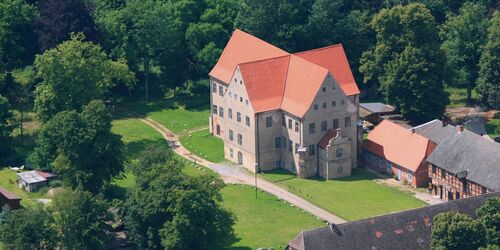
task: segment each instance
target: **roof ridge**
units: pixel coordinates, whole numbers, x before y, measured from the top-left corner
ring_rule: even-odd
[[[234,32],[233,31],[233,35],[235,32],[240,32],[246,35],[250,36],[267,44],[280,50],[289,54],[291,54],[287,51],[286,51],[279,47],[264,40],[258,37],[257,36],[244,31],[237,28],[236,28]]]
[[[430,121],[419,125],[411,128],[408,130],[415,129],[416,129],[427,125],[432,123],[436,121],[440,121],[439,119],[435,119]]]
[[[304,54],[305,53],[318,51],[331,48],[341,46],[343,49],[343,45],[342,43],[338,43],[338,44],[329,45],[327,46],[313,49],[299,52],[293,53],[292,54],[296,55],[300,54]]]
[[[275,59],[279,59],[283,57],[290,57],[291,55],[292,54],[288,54],[286,55],[275,57],[267,58],[258,60],[250,61],[237,64],[237,66],[238,66],[254,63],[266,61]]]
[[[291,55],[289,55],[289,56],[286,69],[284,82],[283,89],[283,94],[281,98],[280,106],[280,110],[283,110],[282,105],[283,105],[283,101],[285,97],[286,85],[287,87],[288,73],[291,59]]]

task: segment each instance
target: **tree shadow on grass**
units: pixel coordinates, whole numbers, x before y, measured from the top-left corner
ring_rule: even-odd
[[[164,139],[161,138],[154,140],[143,140],[130,142],[125,145],[126,158],[131,159],[135,159],[139,157],[141,153],[149,147],[152,146],[163,146],[167,145],[168,146],[167,142]]]
[[[120,104],[125,107],[130,109],[143,115],[147,115],[153,112],[158,112],[167,109],[176,109],[183,108],[189,111],[204,111],[209,109],[210,101],[209,93],[195,94],[190,94],[180,93],[175,96],[163,98],[159,98],[146,100],[128,100]]]

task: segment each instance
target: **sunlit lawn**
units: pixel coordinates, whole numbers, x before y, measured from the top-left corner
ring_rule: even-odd
[[[148,101],[139,101],[124,103],[123,105],[128,108],[160,123],[172,131],[176,133],[195,128],[208,127],[209,121],[209,98],[208,93],[204,95],[179,95],[175,97],[169,97],[161,99],[156,99]]]
[[[450,97],[450,103],[447,107],[462,107],[467,105],[467,89],[465,88],[460,88],[446,87],[446,91],[450,94],[449,99]],[[472,89],[472,98],[473,100],[477,99],[478,96],[476,91]]]
[[[308,213],[304,212],[298,208],[294,207],[272,195],[259,191],[257,200],[253,187],[240,185],[228,185],[222,191],[223,200],[223,205],[235,214],[238,219],[234,228],[237,240],[231,247],[238,249],[256,249],[260,247],[279,249],[286,247],[287,243],[303,230],[310,229],[326,225],[322,221],[317,219]]]
[[[224,161],[224,145],[222,140],[210,134],[208,129],[205,129],[182,135],[180,139],[181,144],[193,153],[199,156],[212,162],[220,162]]]
[[[488,134],[492,139],[496,136],[499,136],[500,134],[500,119],[498,118],[497,118],[490,120],[485,126],[485,128]]]
[[[352,176],[334,180],[325,181],[322,179],[299,179],[295,175],[283,170],[274,171],[262,174],[264,178],[269,180],[286,188],[290,191],[335,214],[346,220],[354,220],[420,207],[426,205],[426,203],[413,197],[410,192],[380,184],[373,181],[377,177],[363,169],[353,169]]]

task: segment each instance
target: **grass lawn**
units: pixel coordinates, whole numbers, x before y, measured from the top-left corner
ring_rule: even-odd
[[[212,162],[220,162],[224,161],[224,145],[222,140],[210,134],[208,128],[203,130],[199,130],[188,134],[181,135],[180,140],[181,144],[193,153],[199,156]]]
[[[278,200],[275,196],[262,192],[258,192],[258,199],[255,198],[255,192],[253,187],[240,185],[228,185],[222,190],[223,202],[223,206],[233,212],[237,216],[237,221],[234,227],[236,236],[236,240],[231,247],[233,249],[256,249],[260,247],[272,247],[275,249],[280,249],[285,247],[287,243],[301,231],[325,225],[322,221],[283,201]]]
[[[497,118],[490,120],[487,124],[486,122],[485,128],[488,134],[492,139],[496,136],[500,135],[500,119],[498,118]]]
[[[28,192],[18,187],[16,181],[17,179],[16,172],[9,169],[7,167],[3,168],[0,168],[0,186],[22,198],[21,203],[22,206],[32,206],[38,203],[36,199],[42,198],[46,198],[46,192],[49,190],[46,188],[42,188],[35,192]]]
[[[263,177],[286,188],[290,191],[335,214],[346,220],[355,220],[424,206],[426,203],[413,197],[411,193],[407,191],[402,191],[396,188],[379,184],[373,181],[377,177],[363,169],[353,169],[352,176],[334,180],[325,181],[322,179],[299,179],[295,175],[283,170],[279,170],[262,174]]]
[[[175,97],[170,97],[146,101],[129,102],[122,104],[126,107],[134,111],[144,115],[160,123],[175,133],[202,127],[208,127],[210,114],[209,111],[209,98],[208,93],[203,95],[179,95]]]
[[[460,88],[446,87],[446,91],[450,94],[450,104],[446,107],[460,107],[467,106],[467,89],[465,88]],[[472,96],[473,102],[478,96],[476,90],[472,90]]]

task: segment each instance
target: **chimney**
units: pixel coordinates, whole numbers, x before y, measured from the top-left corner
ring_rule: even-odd
[[[411,131],[412,134],[416,133],[415,132],[415,128],[412,128]]]
[[[447,117],[444,115],[443,115],[441,120],[442,122],[442,126],[444,127],[448,124]]]
[[[457,125],[456,127],[457,133],[461,134],[459,133],[463,132],[464,128],[463,125]]]

